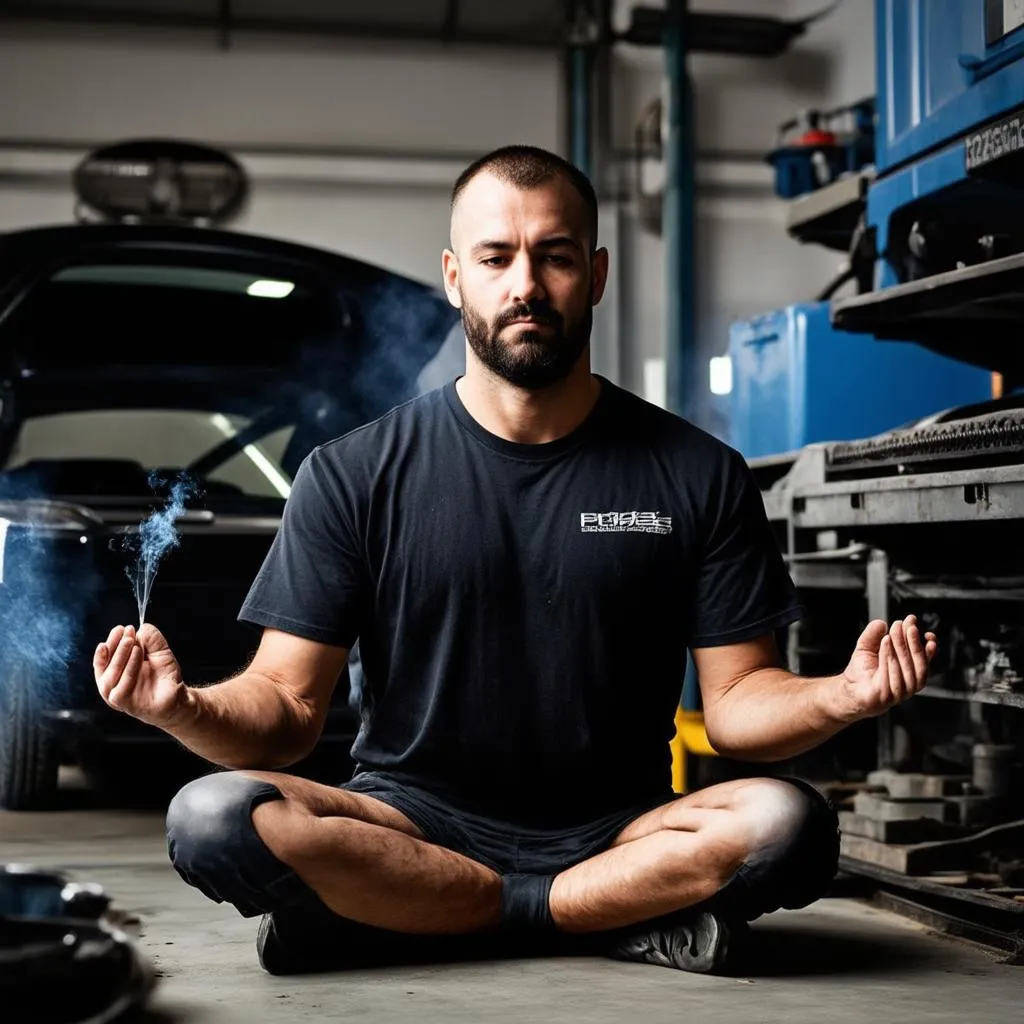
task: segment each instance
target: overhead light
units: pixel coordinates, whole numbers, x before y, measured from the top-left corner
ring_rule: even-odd
[[[714,357],[710,359],[709,370],[709,385],[711,393],[718,395],[727,395],[731,393],[733,386],[732,361],[730,356]]]
[[[257,297],[280,298],[287,297],[295,288],[294,283],[286,281],[266,279],[260,279],[252,282],[246,289],[248,295]]]

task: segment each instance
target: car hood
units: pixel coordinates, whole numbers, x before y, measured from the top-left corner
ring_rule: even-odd
[[[349,421],[366,421],[414,395],[458,323],[456,314],[440,291],[384,269],[328,251],[235,232],[175,226],[74,226],[0,234],[0,424],[49,413],[92,408],[213,408],[252,414],[271,405],[305,403],[316,411],[320,395],[347,405]],[[286,298],[253,295],[242,287],[246,281],[292,285]]]

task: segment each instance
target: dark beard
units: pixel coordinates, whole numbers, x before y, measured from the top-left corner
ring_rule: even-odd
[[[584,317],[567,332],[561,315],[546,303],[537,301],[519,305],[503,312],[490,324],[464,301],[462,309],[463,326],[470,348],[488,369],[514,386],[529,391],[543,390],[567,377],[589,342],[592,326],[593,312],[589,304]],[[500,334],[513,320],[529,317],[551,327],[550,331],[521,330],[515,345],[501,339]]]

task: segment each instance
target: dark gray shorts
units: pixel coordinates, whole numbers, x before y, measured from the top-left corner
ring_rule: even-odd
[[[609,848],[620,832],[639,816],[672,800],[672,794],[652,799],[571,827],[532,828],[514,825],[462,809],[404,779],[376,771],[363,771],[340,788],[376,798],[402,813],[420,830],[427,841],[457,852],[502,874],[555,875]]]

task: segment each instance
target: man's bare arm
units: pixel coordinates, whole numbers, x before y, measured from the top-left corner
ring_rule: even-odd
[[[880,619],[867,625],[843,674],[831,677],[811,678],[797,676],[782,668],[778,649],[771,634],[744,643],[692,650],[703,697],[705,726],[711,744],[723,755],[750,761],[781,761],[813,749],[855,721],[884,713],[888,708],[918,692],[924,686],[928,665],[937,647],[933,633],[922,636],[913,615],[888,627]]]
[[[161,632],[147,623],[137,635],[132,627],[116,627],[94,655],[94,669],[100,694],[110,706],[160,728],[206,760],[227,768],[276,769],[295,763],[312,750],[322,730],[335,684],[345,665],[348,652],[343,648],[322,644],[274,629],[266,629],[253,661],[240,675],[208,687],[191,687],[183,683],[179,665]]]

